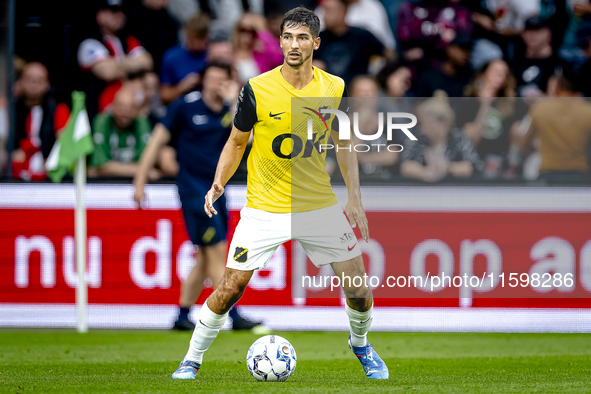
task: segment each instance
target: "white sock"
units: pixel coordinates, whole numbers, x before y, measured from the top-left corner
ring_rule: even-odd
[[[366,345],[367,341],[367,332],[368,332],[372,322],[372,317],[373,303],[369,310],[362,312],[357,311],[349,307],[347,303],[345,305],[346,312],[349,317],[349,321],[351,338],[351,342],[352,346],[357,347],[362,347]]]
[[[194,332],[193,331],[189,349],[185,357],[185,359],[201,364],[203,359],[203,355],[217,336],[220,330],[227,320],[228,313],[221,315],[217,314],[210,310],[206,301],[203,305],[199,314]]]

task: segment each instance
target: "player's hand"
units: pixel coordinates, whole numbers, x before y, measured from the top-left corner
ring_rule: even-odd
[[[205,197],[205,201],[204,208],[205,212],[211,219],[212,213],[216,215],[218,214],[217,210],[213,206],[214,202],[221,197],[224,192],[224,187],[219,184],[214,182],[211,188],[208,192]]]
[[[134,184],[134,194],[133,198],[137,208],[142,209],[142,204],[145,200],[145,196],[144,185]]]
[[[225,80],[221,85],[219,93],[222,98],[227,101],[234,102],[237,98],[241,88],[238,82],[231,80]]]
[[[158,180],[161,176],[162,175],[160,171],[154,168],[153,168],[148,171],[148,178],[150,181],[154,181]]]
[[[359,226],[360,231],[363,238],[366,242],[369,242],[369,238],[368,223],[365,212],[359,199],[349,199],[345,209],[346,214],[350,222],[352,228]]]

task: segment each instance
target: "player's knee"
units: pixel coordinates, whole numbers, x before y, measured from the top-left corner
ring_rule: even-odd
[[[373,303],[373,298],[372,300],[371,295],[370,293],[370,297],[360,298],[348,298],[348,302],[350,307],[355,310],[362,312],[369,310],[372,307]]]
[[[356,299],[371,299],[372,295],[371,290],[367,287],[361,286],[363,287],[353,287],[345,289],[344,290],[345,294],[347,298]]]
[[[357,288],[350,288],[345,290],[345,294],[349,301],[359,308],[353,308],[361,311],[366,310],[370,308],[373,302],[372,292],[369,288],[365,287],[361,287]]]

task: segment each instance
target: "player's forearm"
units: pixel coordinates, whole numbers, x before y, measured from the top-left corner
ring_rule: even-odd
[[[120,163],[112,161],[109,161],[96,169],[98,175],[102,175],[122,177],[132,177],[136,174],[138,169],[138,165],[134,163]]]
[[[179,84],[172,86],[162,86],[160,90],[160,95],[161,99],[164,104],[169,104],[184,93],[186,90],[185,86],[179,83]]]
[[[335,144],[338,146],[336,154],[337,160],[339,166],[348,191],[349,199],[361,199],[359,180],[359,172],[357,156],[350,141],[346,140],[341,140]]]
[[[153,168],[160,150],[162,146],[168,142],[169,138],[169,133],[162,124],[157,124],[154,129],[151,137],[140,158],[133,182],[136,185],[146,185],[148,178],[148,172]]]
[[[231,137],[230,137],[223,150],[220,157],[216,171],[214,182],[224,186],[234,174],[238,168],[246,148],[248,139],[245,141],[237,141]]]

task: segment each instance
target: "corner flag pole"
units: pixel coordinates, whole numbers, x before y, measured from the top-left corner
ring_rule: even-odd
[[[86,96],[84,92],[74,91],[72,95],[72,110],[68,123],[55,143],[45,163],[48,175],[54,183],[61,182],[65,174],[75,167],[74,178],[76,187],[75,232],[76,269],[78,274],[78,278],[75,293],[75,298],[78,314],[77,331],[81,333],[89,332],[86,319],[87,315],[86,307],[88,302],[87,285],[85,278],[86,274],[87,246],[87,231],[86,212],[84,204],[84,192],[86,180],[86,156],[92,153],[94,149],[91,132],[91,127],[85,103]]]
[[[87,234],[86,211],[84,201],[84,191],[86,180],[86,155],[81,155],[78,159],[75,174],[76,196],[75,221],[75,238],[76,264],[78,276],[78,283],[75,295],[78,315],[77,330],[80,334],[88,332],[86,307],[88,302],[87,285],[85,277],[87,262],[86,263],[87,253],[86,247],[87,243]]]

